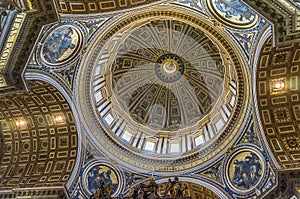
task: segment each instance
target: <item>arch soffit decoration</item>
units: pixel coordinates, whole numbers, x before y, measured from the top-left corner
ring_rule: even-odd
[[[72,184],[74,183],[80,167],[82,165],[83,157],[82,152],[82,147],[85,141],[85,137],[83,136],[82,135],[82,128],[79,117],[80,117],[73,100],[71,95],[70,94],[67,90],[65,85],[60,83],[60,82],[55,80],[52,76],[46,73],[44,73],[38,70],[29,70],[25,72],[24,77],[26,82],[31,81],[40,81],[45,82],[52,86],[63,96],[69,107],[73,118],[73,125],[75,126],[77,133],[77,152],[76,159],[72,173],[69,178],[69,179],[66,184],[66,188],[68,189],[73,186]]]
[[[160,3],[165,1],[167,0],[111,0],[91,0],[87,2],[88,1],[80,0],[81,1],[75,0],[55,0],[55,2],[57,9],[60,14],[67,15],[76,15],[97,14],[103,13],[105,14],[110,13],[114,13],[119,11],[123,11],[127,10],[132,9],[143,7],[148,5],[152,5]]]
[[[300,53],[299,47],[299,43],[292,43],[282,44],[275,47],[272,46],[272,38],[270,37],[263,45],[257,64],[256,77],[256,95],[257,105],[261,122],[267,142],[280,167],[286,169],[298,168],[300,164],[300,160],[298,156],[300,143],[299,138],[300,111],[299,100],[299,85],[298,81],[299,73],[299,65],[300,61],[299,57]]]
[[[46,183],[50,186],[56,186],[59,184],[64,185],[69,182],[72,182],[77,171],[74,174],[74,169],[78,168],[78,160],[80,156],[79,137],[72,110],[72,106],[61,92],[53,86],[43,81],[39,81],[41,76],[40,73],[36,79],[32,77],[27,79],[31,92],[16,94],[13,96],[8,94],[1,102],[1,121],[3,137],[3,157],[1,165],[1,170],[2,176],[7,176],[9,167],[16,167],[9,175],[19,176],[19,180],[25,180],[29,177],[24,176],[24,173],[31,173],[30,178],[27,182],[26,187],[42,186]],[[8,179],[4,178],[0,186],[3,188],[14,187],[19,187],[18,183],[12,176]],[[17,152],[11,147],[13,143],[20,145]],[[19,155],[16,156],[10,155],[13,151]],[[39,161],[46,162],[40,165]],[[40,177],[33,177],[37,174]],[[44,183],[35,183],[40,181]],[[67,184],[67,188],[71,185]]]

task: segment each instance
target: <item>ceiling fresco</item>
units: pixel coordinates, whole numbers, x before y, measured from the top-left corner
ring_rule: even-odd
[[[12,198],[33,197],[85,199],[90,198],[147,198],[151,197],[172,198],[276,198],[300,198],[298,177],[299,159],[299,73],[299,50],[297,17],[298,5],[288,0],[273,1],[241,0],[173,0],[167,1],[137,0],[55,0],[56,14],[47,25],[43,26],[32,46],[27,48],[26,67],[21,76],[26,83],[27,92],[3,93],[7,80],[0,75],[0,192],[0,198]],[[29,10],[40,10],[41,5],[34,1],[26,1]],[[16,11],[27,16],[26,9]]]

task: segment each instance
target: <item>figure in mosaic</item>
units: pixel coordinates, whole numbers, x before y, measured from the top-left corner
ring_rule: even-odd
[[[252,153],[250,154],[252,155],[244,157],[244,160],[239,160],[235,159],[234,162],[234,175],[232,181],[232,183],[238,187],[248,189],[255,185],[259,180],[261,176],[262,167],[259,158],[256,154]]]
[[[104,199],[104,198],[108,198],[116,192],[118,186],[118,182],[112,179],[111,175],[115,176],[115,172],[114,174],[111,169],[105,166],[99,166],[97,165],[89,171],[87,178],[88,178],[88,187],[91,193],[93,193],[94,194],[90,197],[98,198],[95,196],[97,196]]]
[[[225,17],[229,19],[233,17],[233,16],[237,16],[239,17],[239,21],[243,21],[245,20],[250,21],[254,18],[255,14],[250,10],[248,6],[247,6],[240,0],[216,0],[215,2],[215,6],[216,6],[218,10],[225,14]]]
[[[73,44],[72,35],[74,34],[72,29],[73,28],[65,26],[67,27],[62,27],[54,31],[50,37],[48,37],[45,43],[43,50],[43,54],[45,59],[49,62],[53,63],[61,60],[63,56],[66,52],[69,49],[73,49],[75,48],[75,44]]]

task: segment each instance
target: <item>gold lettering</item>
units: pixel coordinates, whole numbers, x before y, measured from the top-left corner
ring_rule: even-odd
[[[7,39],[7,41],[4,49],[0,58],[0,68],[2,68],[5,66],[8,59],[11,51],[16,40],[19,32],[19,30],[22,25],[24,19],[26,15],[25,13],[21,13],[17,15],[14,22],[10,33]]]

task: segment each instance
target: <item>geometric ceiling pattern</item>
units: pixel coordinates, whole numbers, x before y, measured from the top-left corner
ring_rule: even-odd
[[[173,20],[156,20],[146,24],[131,32],[129,36],[123,41],[118,50],[115,61],[111,67],[112,75],[112,89],[116,94],[117,101],[124,110],[138,123],[159,131],[177,130],[192,126],[211,112],[224,89],[223,80],[225,71],[219,51],[218,47],[201,31],[185,23]]]
[[[243,126],[248,110],[249,98],[245,97],[249,91],[247,69],[246,65],[238,56],[238,52],[230,44],[219,28],[211,25],[211,21],[173,5],[157,6],[145,11],[141,11],[133,15],[127,15],[108,26],[104,37],[99,36],[86,53],[80,67],[79,82],[94,82],[90,84],[78,84],[77,92],[80,106],[85,121],[90,130],[91,139],[99,150],[104,150],[117,161],[122,161],[129,167],[139,168],[145,171],[151,170],[162,173],[172,171],[184,171],[198,167],[204,162],[212,161],[218,153],[224,150]],[[173,114],[164,114],[172,117],[177,115],[183,120],[182,129],[172,129],[166,126],[157,129],[149,125],[149,120],[136,123],[149,113],[159,123],[165,121],[163,111],[170,113],[171,108],[175,108]],[[174,96],[164,88],[160,94],[155,87],[158,83],[178,94]],[[127,101],[134,111],[122,111],[124,107],[118,108],[117,106],[126,106]],[[153,111],[149,108],[151,99],[159,98],[163,100],[154,101]],[[147,86],[147,80],[154,90],[143,89],[143,85]],[[222,74],[225,70],[226,77],[224,87],[222,81]],[[170,61],[174,67],[163,68]],[[131,115],[140,113],[133,122]],[[179,107],[176,103],[175,97],[182,103]],[[170,123],[173,118],[169,118],[165,123]],[[201,118],[201,108],[205,117]],[[134,121],[137,125],[131,125]],[[181,70],[182,65],[186,68]],[[115,100],[116,96],[121,99]],[[146,78],[145,82],[140,80]],[[131,95],[133,100],[129,101]],[[176,12],[172,12],[176,8]]]
[[[124,10],[148,4],[158,2],[157,0],[91,0],[87,1],[69,0],[55,0],[57,5],[58,11],[63,14],[87,14],[108,12],[112,12],[122,10]]]
[[[262,48],[258,63],[256,75],[257,77],[256,83],[257,95],[257,101],[261,120],[264,130],[266,139],[275,157],[282,168],[295,168],[300,166],[300,97],[299,93],[300,85],[299,79],[300,73],[300,43],[288,43],[284,45],[282,44],[272,48],[272,40],[270,37]]]
[[[74,199],[87,198],[105,183],[109,184],[113,196],[122,198],[135,188],[146,186],[148,180],[153,177],[160,187],[159,193],[164,196],[173,177],[178,176],[185,196],[189,198],[276,198],[295,197],[300,194],[299,171],[277,170],[300,168],[300,114],[299,89],[300,45],[297,41],[300,24],[298,17],[299,9],[294,2],[287,0],[172,0],[168,1],[140,0],[55,0],[44,4],[39,1],[24,1],[28,7],[39,10],[36,5],[47,8],[49,16],[40,17],[38,23],[32,22],[36,34],[41,26],[39,22],[60,18],[60,22],[44,25],[36,42],[29,42],[31,46],[23,45],[27,54],[31,53],[28,66],[20,64],[6,65],[9,69],[27,67],[23,78],[34,79],[27,82],[30,92],[0,94],[0,198],[21,198],[27,196],[50,198],[65,198],[65,194]],[[260,51],[260,40],[264,40],[270,29],[273,22],[272,36],[265,42]],[[18,63],[17,54],[12,54],[13,63]],[[22,30],[26,32],[30,26],[25,24]],[[21,62],[26,62],[28,56],[24,54]],[[258,58],[257,65],[253,66],[254,58]],[[70,95],[66,99],[65,91]],[[81,145],[86,147],[81,152]],[[256,11],[263,12],[260,16]]]
[[[60,92],[54,87],[46,83],[38,81],[29,81],[28,84],[31,91],[27,93],[9,94],[0,99],[0,135],[1,149],[0,175],[1,179],[0,184],[0,193],[4,190],[9,190],[13,188],[21,188],[53,186],[63,186],[69,179],[72,174],[76,162],[78,145],[78,137],[73,115],[67,102]]]

